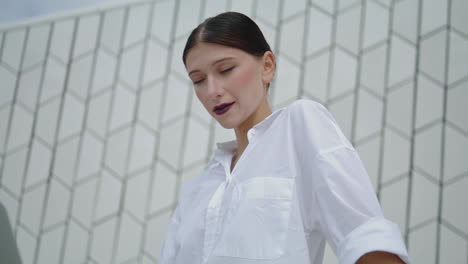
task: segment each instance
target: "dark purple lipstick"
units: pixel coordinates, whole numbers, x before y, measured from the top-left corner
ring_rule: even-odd
[[[226,103],[220,104],[214,107],[213,111],[218,115],[221,115],[227,112],[235,102],[230,102],[232,103]]]

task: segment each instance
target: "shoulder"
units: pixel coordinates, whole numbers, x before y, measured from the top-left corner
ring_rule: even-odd
[[[316,101],[309,99],[298,99],[291,103],[287,108],[289,112],[295,114],[307,112],[317,112],[326,111],[326,109],[323,105]]]
[[[289,115],[290,122],[292,126],[300,126],[298,127],[308,126],[315,129],[327,128],[336,129],[336,123],[333,117],[329,111],[321,104],[319,102],[308,99],[300,99],[295,101],[286,107]]]
[[[331,123],[329,122],[336,123],[333,117],[326,107],[320,103],[316,101],[308,99],[298,99],[286,107],[289,114],[290,118],[294,121],[302,122],[306,120],[309,122],[324,123]]]
[[[181,200],[189,199],[190,200],[191,198],[199,187],[204,185],[203,184],[204,180],[208,177],[205,176],[208,174],[209,170],[205,170],[192,178],[186,180],[182,183],[180,191]]]
[[[300,99],[295,101],[288,106],[287,107],[289,115],[289,123],[294,136],[298,140],[302,142],[308,141],[316,146],[321,151],[341,145],[349,146],[351,145],[343,133],[335,119],[325,106],[316,101],[308,99]]]

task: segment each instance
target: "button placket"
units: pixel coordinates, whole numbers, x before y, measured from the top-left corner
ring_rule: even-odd
[[[223,198],[227,184],[223,181],[217,189],[209,202],[205,217],[205,229],[204,246],[203,259],[203,263],[207,263],[209,255],[210,255],[214,247],[216,240],[221,210],[221,203],[223,202]]]
[[[227,159],[224,163],[223,161],[223,166],[225,171],[226,179],[226,184],[229,185],[232,179],[232,173],[230,171],[230,165],[232,161],[230,162],[229,163]],[[231,157],[230,159],[232,159]]]
[[[220,236],[222,232],[222,218],[223,214],[227,213],[227,209],[221,207],[224,200],[225,193],[232,180],[234,174],[239,166],[249,153],[255,144],[254,138],[256,131],[253,129],[249,130],[247,135],[249,140],[249,144],[237,162],[232,173],[231,174],[230,167],[232,160],[232,155],[227,155],[222,158],[221,163],[225,171],[226,179],[217,189],[210,201],[207,209],[205,223],[205,235],[204,242],[203,263],[207,263],[210,256],[216,245],[217,240]],[[240,194],[238,193],[233,193],[233,196],[239,198]]]

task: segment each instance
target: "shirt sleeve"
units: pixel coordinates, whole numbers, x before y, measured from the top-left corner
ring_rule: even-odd
[[[368,175],[362,162],[357,152],[341,131],[337,123],[329,111],[319,103],[309,100],[299,100],[294,106],[291,113],[291,123],[293,127],[294,147],[298,163],[297,167],[300,204],[303,215],[303,220],[306,230],[310,231],[317,229],[323,233],[340,262],[344,264],[351,264],[356,262],[362,255],[375,250],[390,252],[396,254],[405,262],[409,263],[407,251],[398,226],[384,217]]]
[[[384,217],[366,171],[356,151],[347,147],[343,147],[317,156],[317,174],[315,175],[313,192],[317,210],[318,221],[321,229],[341,263],[354,263],[363,255],[372,251],[384,251],[396,254],[405,262],[409,263],[408,254],[398,226]]]

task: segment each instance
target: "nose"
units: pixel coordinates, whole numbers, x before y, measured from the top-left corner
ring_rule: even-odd
[[[208,76],[210,77],[207,77],[207,89],[209,98],[214,98],[223,96],[224,90],[220,81],[216,78],[212,76]]]

